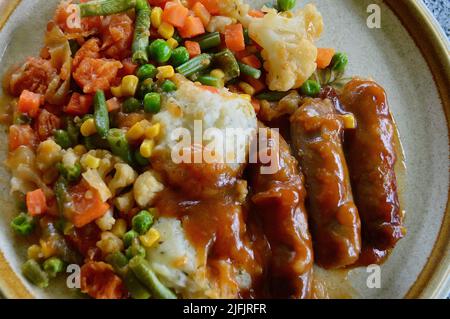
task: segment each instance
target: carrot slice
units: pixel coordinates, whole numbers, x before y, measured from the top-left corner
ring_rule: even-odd
[[[196,2],[192,8],[192,9],[194,13],[202,22],[205,27],[209,24],[211,17],[211,15],[204,5],[200,2]]]
[[[18,108],[19,112],[28,114],[29,116],[33,118],[37,116],[39,112],[39,108],[42,103],[43,105],[44,99],[43,95],[31,92],[27,90],[23,90],[19,98],[18,104]]]
[[[36,189],[36,190],[29,192],[27,192],[26,197],[26,204],[28,212],[31,216],[36,216],[44,214],[47,210],[47,204],[45,195],[42,189]]]
[[[192,16],[188,16],[186,19],[184,26],[182,28],[178,28],[179,33],[182,38],[191,38],[202,34],[205,33],[205,29],[201,19],[200,18]]]
[[[241,51],[245,49],[245,43],[244,39],[243,28],[241,24],[232,24],[234,25],[229,25],[225,27],[225,41],[227,48],[231,50],[232,51],[237,51],[235,52]]]
[[[183,27],[185,23],[189,13],[188,9],[182,5],[174,2],[167,2],[164,9],[162,16],[162,20],[176,27]]]
[[[197,42],[189,41],[185,41],[185,46],[189,54],[190,58],[192,58],[199,55],[201,53],[201,49],[199,43]]]
[[[261,11],[259,10],[253,9],[248,12],[248,13],[251,17],[260,18],[264,17],[265,14]]]
[[[332,48],[318,48],[317,53],[317,57],[316,61],[317,65],[317,68],[322,69],[324,69],[328,67],[331,63],[333,57],[336,51]]]
[[[246,64],[253,67],[253,68],[260,69],[262,65],[261,66],[261,62],[256,55],[253,54],[242,58],[241,61]]]
[[[28,125],[12,125],[9,129],[9,150],[12,151],[23,145],[33,147],[35,147],[37,142],[37,138],[33,129]]]
[[[188,2],[192,5],[189,6],[193,7],[193,6],[196,2],[200,2],[208,11],[211,15],[215,15],[219,14],[219,8],[218,1],[216,0],[191,0]]]
[[[93,97],[90,95],[82,95],[76,92],[72,94],[72,95],[68,105],[65,107],[64,111],[68,114],[75,116],[81,116],[86,114],[89,113],[90,109],[93,104]]]

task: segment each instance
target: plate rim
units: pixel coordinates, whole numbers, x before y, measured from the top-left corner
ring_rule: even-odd
[[[446,117],[447,130],[450,137],[450,93],[448,89],[450,85],[450,57],[449,42],[437,22],[423,3],[419,0],[383,0],[400,21],[411,37],[425,60],[438,90],[442,108]],[[447,196],[447,203],[439,232],[430,254],[425,265],[404,297],[408,299],[419,298],[446,298],[450,292],[450,187]],[[35,298],[12,268],[0,249],[0,290],[6,298],[16,299],[21,298],[29,299]],[[22,0],[8,0],[0,17],[0,32],[21,1]],[[421,28],[416,28],[418,22]]]

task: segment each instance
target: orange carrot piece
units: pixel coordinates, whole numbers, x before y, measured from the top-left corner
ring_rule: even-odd
[[[201,50],[200,46],[198,42],[189,41],[185,41],[185,46],[189,54],[190,58],[192,58],[201,54]]]
[[[111,112],[120,109],[120,105],[121,107],[119,100],[115,97],[112,98],[106,101],[107,109],[108,107],[108,112]]]
[[[317,65],[317,68],[322,69],[324,69],[328,67],[331,63],[333,57],[336,51],[332,48],[318,48],[317,53],[317,57],[316,61]]]
[[[261,107],[260,102],[260,101],[254,98],[252,98],[251,101],[251,103],[254,109],[256,114],[258,114],[260,110]]]
[[[26,197],[26,206],[29,214],[34,217],[40,215],[44,214],[47,210],[47,204],[45,195],[42,189],[36,189],[36,190],[29,192],[27,192]]]
[[[215,87],[210,86],[206,85],[202,85],[201,88],[212,93],[218,94],[219,92],[219,90]]]
[[[39,108],[42,103],[43,105],[44,99],[43,95],[31,92],[27,90],[23,90],[19,98],[18,105],[17,105],[19,112],[28,114],[29,116],[33,118],[37,116],[39,112]]]
[[[264,17],[265,14],[262,11],[254,9],[251,9],[248,13],[251,17],[260,18]]]
[[[255,94],[259,93],[265,90],[266,88],[266,84],[265,86],[264,80],[260,79],[255,79],[249,76],[244,76],[244,81],[251,85],[254,89],[255,90]]]
[[[11,125],[9,128],[9,150],[12,151],[23,145],[33,147],[35,147],[37,143],[37,137],[33,129],[28,125]]]
[[[72,95],[68,105],[64,108],[64,111],[68,114],[75,116],[81,116],[86,114],[89,113],[90,109],[93,104],[93,97],[90,95],[82,95],[76,92],[72,94]]]
[[[205,33],[205,29],[203,24],[200,18],[192,16],[188,16],[186,19],[184,26],[182,28],[178,28],[179,33],[182,38],[191,38],[202,34]]]
[[[196,2],[192,8],[192,9],[194,13],[202,22],[205,27],[209,24],[211,17],[211,15],[206,8],[201,2]]]
[[[225,41],[227,48],[233,51],[237,52],[241,51],[245,49],[245,44],[242,24],[232,24],[234,25],[229,25],[225,27]]]
[[[174,26],[175,27],[183,27],[185,24],[187,16],[188,18],[189,11],[187,8],[180,4],[173,2],[167,2],[164,9],[162,16],[162,20]]]
[[[204,5],[211,15],[215,15],[219,14],[219,9],[218,0],[199,0],[199,2],[200,2]]]
[[[253,54],[242,58],[241,60],[243,63],[253,67],[253,68],[260,69],[262,65],[261,66],[261,62],[256,55]]]

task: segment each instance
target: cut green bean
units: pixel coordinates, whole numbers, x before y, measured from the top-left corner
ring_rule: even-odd
[[[233,53],[228,49],[226,49],[214,55],[213,64],[218,68],[222,69],[225,74],[225,78],[224,79],[226,82],[238,77],[240,74],[240,70],[239,65]]]
[[[272,91],[268,91],[255,96],[256,99],[269,101],[270,102],[275,102],[280,100],[289,94],[289,92],[282,92]]]
[[[94,97],[94,120],[97,132],[102,138],[106,138],[110,126],[109,119],[109,115],[105,97],[104,92],[98,89]]]
[[[295,7],[296,3],[296,0],[277,0],[277,6],[278,10],[283,11],[288,11]]]
[[[144,166],[149,165],[149,159],[148,159],[144,157],[140,154],[140,150],[138,149],[136,149],[134,153],[134,158],[136,163],[140,166]]]
[[[202,52],[209,49],[219,46],[221,44],[221,40],[220,33],[218,32],[214,32],[207,34],[195,39],[195,41],[199,43]]]
[[[253,67],[243,63],[239,62],[238,63],[241,74],[247,75],[255,79],[259,79],[261,76],[261,71]]]
[[[54,278],[60,273],[64,270],[64,263],[60,258],[54,257],[52,257],[48,259],[43,263],[43,268],[50,278]]]
[[[111,15],[119,13],[124,12],[135,7],[136,3],[136,0],[96,0],[79,4],[80,14],[81,18],[93,16],[104,16]]]
[[[122,252],[113,252],[115,253],[108,254],[105,259],[107,263],[109,263],[114,269],[117,274],[122,275],[123,275],[124,268],[126,267],[128,263],[128,259],[127,258]]]
[[[24,263],[21,268],[22,270],[23,275],[31,282],[35,285],[41,288],[45,288],[48,287],[49,283],[49,278],[46,272],[42,270],[41,266],[34,260],[30,259]]]
[[[204,85],[211,86],[219,88],[223,87],[223,80],[209,75],[198,76],[197,81],[198,81]]]
[[[150,30],[150,7],[147,0],[136,0],[136,15],[134,35],[132,47],[132,59],[133,63],[142,64],[147,63],[148,59],[147,48],[149,44]]]
[[[154,272],[152,270],[148,262],[142,257],[138,256],[131,258],[129,266],[139,281],[145,285],[150,291],[155,298],[162,299],[177,299],[176,295],[170,290],[161,283]]]
[[[133,157],[132,152],[124,131],[120,129],[110,129],[107,135],[107,140],[113,154],[121,158],[129,164],[133,164]]]
[[[33,232],[35,224],[33,218],[29,215],[25,213],[22,212],[11,221],[11,228],[18,234],[24,236],[30,235]]]
[[[144,247],[142,246],[136,241],[132,245],[126,249],[125,254],[126,252],[126,257],[130,259],[136,256],[146,257],[146,251]]]
[[[109,150],[110,146],[107,140],[102,138],[97,134],[92,135],[87,137],[84,137],[83,142],[83,143],[86,147],[88,150],[99,149],[104,149]]]
[[[244,28],[243,31],[244,37],[244,41],[246,45],[248,45],[252,44],[252,41],[249,35],[249,33],[248,28]]]
[[[69,118],[67,121],[67,127],[66,129],[72,146],[78,144],[79,137],[80,133],[79,127],[75,124],[72,118]]]
[[[176,68],[176,71],[186,77],[188,77],[198,72],[204,71],[205,70],[210,66],[212,61],[212,57],[208,54],[201,54],[184,63]]]
[[[61,175],[55,183],[54,187],[54,191],[56,198],[59,211],[60,214],[64,215],[65,205],[69,200],[68,185],[66,178],[62,176]]]

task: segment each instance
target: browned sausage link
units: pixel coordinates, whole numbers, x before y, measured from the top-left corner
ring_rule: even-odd
[[[311,223],[311,230],[314,240],[314,250],[317,263],[326,268],[340,268],[354,263],[358,258],[361,250],[360,223],[358,212],[353,200],[348,172],[341,141],[343,129],[342,120],[334,108],[330,100],[309,99],[296,112],[291,118],[291,129],[293,144],[301,164],[302,169],[306,177],[306,183],[308,195],[308,211]]]
[[[345,146],[355,198],[362,221],[362,227],[363,245],[372,247],[379,250],[384,250],[393,248],[398,240],[403,237],[402,220],[397,191],[397,183],[394,168],[396,157],[394,146],[394,137],[395,127],[389,109],[385,92],[380,86],[373,82],[360,80],[352,80],[344,89],[341,99],[346,111],[353,112],[358,124],[357,130],[345,132]]]
[[[268,273],[271,298],[306,298],[310,297],[313,257],[311,238],[308,229],[307,218],[304,205],[305,191],[303,184],[303,178],[297,167],[298,163],[291,154],[289,147],[282,137],[276,131],[268,130],[267,139],[259,145],[268,145],[268,152],[278,152],[279,156],[276,164],[278,169],[274,174],[262,174],[260,168],[265,166],[261,163],[249,165],[250,180],[253,194],[252,199],[253,205],[252,210],[261,220],[265,234],[270,244],[272,252]]]

